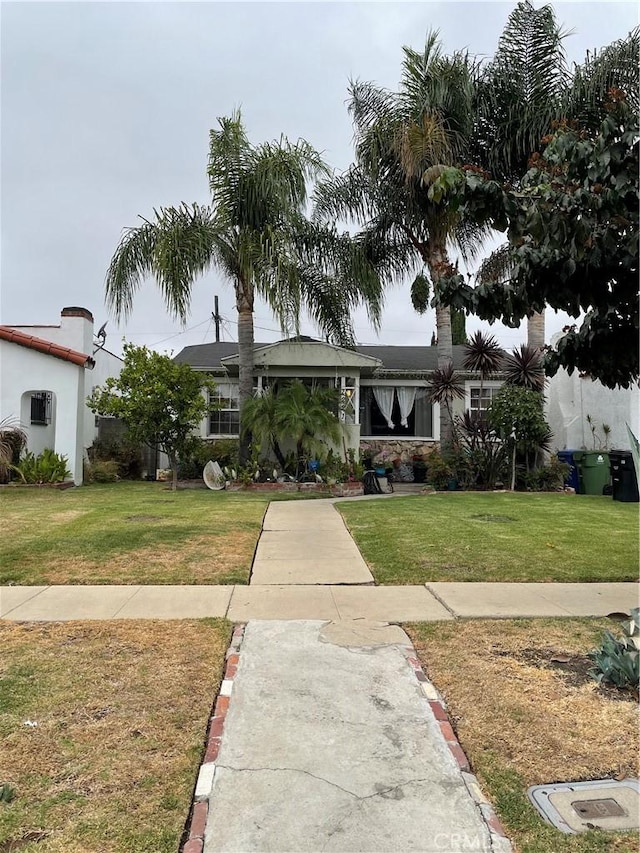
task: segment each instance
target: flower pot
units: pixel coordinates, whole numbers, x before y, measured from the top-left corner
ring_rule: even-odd
[[[413,468],[414,482],[419,483],[424,483],[426,478],[426,470],[427,470],[425,466],[415,466],[414,464]]]

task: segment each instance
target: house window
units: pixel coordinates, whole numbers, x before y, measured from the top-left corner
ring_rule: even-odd
[[[49,425],[51,422],[51,392],[42,391],[36,392],[31,395],[30,421],[32,425]]]
[[[209,435],[239,435],[239,411],[238,386],[229,384],[218,384],[209,396]]]
[[[357,380],[353,377],[341,377],[340,386],[341,402],[339,415],[342,422],[348,424],[356,424],[356,413],[358,408],[357,401]]]
[[[360,413],[361,435],[369,437],[384,436],[395,436],[399,438],[419,437],[426,438],[433,438],[433,408],[427,397],[427,389],[423,387],[407,386],[408,387],[381,386],[381,390],[375,391],[373,386],[360,386]],[[401,422],[406,419],[406,426]]]
[[[482,420],[486,418],[486,413],[492,401],[500,390],[500,386],[496,385],[482,386],[482,392],[479,385],[473,385],[468,387],[468,408],[471,414],[479,416]]]

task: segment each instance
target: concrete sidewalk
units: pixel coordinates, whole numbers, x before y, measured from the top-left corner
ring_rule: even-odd
[[[639,585],[634,583],[565,584],[430,583],[424,586],[268,585],[233,586],[66,586],[0,587],[0,618],[15,621],[67,621],[77,619],[169,619],[225,617],[232,621],[304,619],[331,621],[361,619],[390,622],[449,620],[455,618],[509,618],[566,616],[601,616],[638,606]]]
[[[196,792],[199,835],[192,834],[192,850],[200,850],[203,836],[205,853],[220,851],[429,851],[440,853],[465,849],[498,853],[511,849],[509,842],[487,822],[488,811],[473,777],[463,771],[455,755],[459,747],[446,739],[449,729],[439,723],[408,659],[413,650],[402,629],[370,623],[249,622],[240,648],[239,667],[228,691],[231,697],[215,759],[202,765]]]

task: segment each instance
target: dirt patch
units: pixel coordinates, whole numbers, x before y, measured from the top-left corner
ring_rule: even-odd
[[[446,626],[411,625],[408,630],[429,676],[444,695],[463,747],[480,765],[484,754],[495,753],[520,775],[525,785],[606,777],[623,778],[638,775],[638,708],[630,695],[599,688],[595,681],[584,677],[586,653],[597,644],[598,631],[612,627],[606,620],[523,620],[473,621]]]
[[[126,516],[125,519],[126,521],[135,522],[155,522],[164,520],[164,516],[144,515],[133,515],[131,516]]]
[[[502,657],[511,657],[536,667],[556,671],[567,686],[580,687],[595,684],[590,672],[594,665],[592,660],[588,656],[581,654],[575,654],[560,649],[548,648],[526,648],[514,653],[508,650],[496,650],[495,655]],[[596,684],[597,692],[614,701],[620,701],[637,702],[637,691],[629,690],[621,690],[613,686],[602,683]]]

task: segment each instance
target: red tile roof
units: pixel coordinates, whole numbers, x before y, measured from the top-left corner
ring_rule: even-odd
[[[95,363],[94,359],[90,356],[75,350],[68,348],[47,340],[30,335],[8,326],[4,326],[0,325],[0,339],[8,341],[73,363],[77,365],[86,367],[90,369],[94,367]]]

